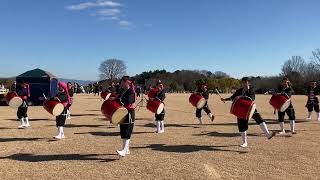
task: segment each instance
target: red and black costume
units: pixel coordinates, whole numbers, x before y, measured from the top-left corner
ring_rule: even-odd
[[[120,130],[121,138],[124,139],[130,139],[132,134],[134,125],[135,117],[134,102],[135,104],[135,94],[134,90],[130,87],[129,89],[122,89],[120,90],[118,98],[115,99],[120,102],[122,106],[123,106],[128,110],[128,114],[124,122],[120,124]]]

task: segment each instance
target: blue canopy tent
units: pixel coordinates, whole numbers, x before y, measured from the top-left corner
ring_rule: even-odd
[[[24,73],[16,77],[16,81],[18,85],[24,82],[28,83],[30,87],[30,97],[28,101],[29,104],[36,105],[42,105],[42,104],[44,100],[43,94],[47,97],[53,97],[56,95],[57,91],[58,78],[53,75],[50,73],[43,70],[36,68],[38,69],[31,70]],[[18,91],[22,88],[18,86],[16,91]]]

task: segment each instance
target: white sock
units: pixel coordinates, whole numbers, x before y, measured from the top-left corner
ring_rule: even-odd
[[[63,126],[61,126],[59,127],[61,136],[62,138],[64,135],[64,130]]]
[[[130,139],[122,139],[123,141],[123,149],[122,150],[118,150],[117,153],[121,156],[123,157],[127,155],[128,154],[130,154],[129,147]]]
[[[202,124],[202,119],[200,118],[198,118],[200,124]]]
[[[290,120],[290,125],[292,134],[294,131],[295,133],[295,120]]]
[[[21,118],[20,121],[20,126],[18,127],[25,127],[25,123],[24,118]]]
[[[163,120],[161,121],[160,122],[161,127],[160,128],[163,133],[164,131],[164,121]]]
[[[318,113],[317,114],[317,120],[320,121],[320,112]]]
[[[308,114],[307,119],[311,119],[312,112],[308,112]]]
[[[25,123],[25,124],[28,128],[30,126],[28,117],[26,117],[25,119],[24,117]]]
[[[242,142],[243,143],[242,146],[247,146],[247,131],[243,132],[241,132]]]
[[[285,131],[284,126],[284,122],[280,122],[280,124],[279,122],[280,128],[282,132]]]
[[[57,127],[58,131],[58,135],[55,137],[60,137],[61,135],[61,130],[60,126]]]
[[[161,126],[160,128],[160,121],[156,121],[156,129],[157,127],[156,132],[160,132],[161,128],[160,130]]]
[[[270,133],[265,122],[263,122],[259,125],[262,131],[263,131],[266,136],[266,137],[270,137]]]
[[[128,150],[129,152],[129,147],[130,139],[123,139],[123,150],[127,152]]]
[[[208,115],[210,119],[211,119],[213,115],[211,114],[213,113],[209,113]]]

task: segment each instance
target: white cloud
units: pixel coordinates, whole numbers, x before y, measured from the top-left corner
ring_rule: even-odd
[[[123,27],[127,27],[132,25],[132,23],[128,21],[124,20],[122,20],[118,22],[119,25]]]
[[[97,11],[98,16],[99,15],[106,16],[116,16],[120,14],[122,12],[118,9],[104,9]]]
[[[122,13],[121,8],[123,8],[122,4],[109,0],[108,1],[104,0],[105,1],[97,0],[99,1],[86,2],[78,4],[70,5],[65,7],[67,10],[78,11],[89,9],[93,9],[93,13],[92,10],[90,16],[94,16],[98,18],[99,20],[104,21],[114,21],[120,26],[126,29],[130,29],[134,27],[133,23],[123,19],[123,18],[127,17]],[[145,26],[151,27],[153,25],[151,24],[146,24]]]
[[[88,2],[72,5],[66,6],[66,9],[71,10],[82,10],[94,7],[117,7],[121,6],[121,4],[117,2],[109,1],[98,1],[96,2]]]
[[[119,17],[115,16],[111,16],[113,17],[101,17],[98,19],[103,21],[106,20],[119,20]]]

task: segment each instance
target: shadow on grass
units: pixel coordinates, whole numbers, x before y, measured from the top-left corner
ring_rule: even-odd
[[[200,134],[195,134],[192,136],[206,136],[221,137],[239,137],[241,136],[240,133],[227,133],[212,131],[214,132],[204,132]],[[261,135],[255,134],[249,134],[248,132],[247,136],[264,136],[262,133]]]
[[[169,127],[184,128],[202,128],[199,126],[207,125],[205,124],[200,125],[198,124],[165,124],[165,127]],[[152,128],[156,127],[155,123],[148,123],[143,125],[138,125],[136,126],[145,127],[152,127]],[[206,124],[209,125],[213,125],[211,124]]]
[[[75,133],[73,134],[87,135],[87,134],[95,136],[120,136],[120,133],[118,132],[83,132],[81,133]]]
[[[115,127],[104,125],[92,125],[78,124],[66,124],[65,127],[68,128],[84,128],[82,127],[91,128],[97,128],[101,127],[109,129],[109,128],[113,128]]]
[[[76,134],[80,134],[85,135],[87,134],[95,136],[120,136],[120,132],[83,132],[81,133],[73,133]],[[134,132],[132,133],[133,135],[138,134],[150,134],[155,132]]]
[[[38,162],[57,161],[91,161],[110,162],[117,160],[119,159],[107,159],[97,157],[103,155],[95,154],[69,154],[49,155],[37,155],[26,153],[17,153],[19,154],[14,154],[9,156],[3,157],[0,158],[1,159],[9,159],[18,161],[31,162]],[[109,155],[111,154],[106,154]]]
[[[92,114],[71,114],[71,117],[75,117],[88,116],[100,116],[100,114],[94,114],[90,113]]]
[[[19,142],[26,141],[33,141],[42,140],[45,138],[0,138],[0,142],[14,142],[21,141]]]
[[[228,152],[241,153],[239,154],[245,153],[249,153],[246,151],[242,151],[236,150],[226,149],[224,148],[239,146],[237,145],[216,146],[209,146],[191,145],[174,145],[156,144],[152,144],[145,147],[133,147],[131,148],[138,149],[150,149],[156,151],[167,152],[184,153],[188,153],[204,151],[217,151]]]
[[[51,121],[51,119],[40,118],[36,119],[38,118],[29,118],[29,120],[30,122],[35,121]],[[19,122],[19,119],[3,119],[6,120],[11,121],[15,121]]]
[[[87,110],[85,111],[97,112],[101,112],[101,110],[99,109],[95,110]]]

